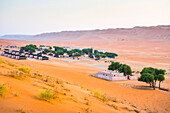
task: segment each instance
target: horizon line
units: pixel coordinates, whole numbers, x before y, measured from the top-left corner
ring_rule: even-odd
[[[23,34],[25,33],[20,33],[12,34],[12,33],[0,35],[0,37],[7,35],[31,35],[29,36],[33,35],[32,36],[41,34],[46,33],[53,33],[68,32],[83,31],[89,31],[102,30],[117,29],[130,29],[140,27],[138,28],[143,27],[158,27],[169,26],[170,28],[170,24],[166,24],[160,25],[162,24],[159,24],[155,25],[144,26],[146,25],[141,26],[143,25],[139,26],[141,25],[133,26],[119,27],[105,28],[98,28],[86,29],[82,29],[68,30],[53,31],[46,31],[37,33],[33,33],[25,34],[27,33]]]

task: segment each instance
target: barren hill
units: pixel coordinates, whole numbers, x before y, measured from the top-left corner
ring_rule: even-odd
[[[73,31],[68,31],[56,32],[44,33],[36,35],[30,36],[24,35],[7,35],[0,37],[0,38],[11,39],[13,36],[13,39],[22,40],[42,41],[53,41],[51,42],[58,41],[64,42],[63,41],[75,41],[94,40],[100,40],[100,41],[104,39],[120,40],[145,38],[146,39],[169,39],[170,37],[170,25],[163,26],[163,25],[161,26],[143,27],[125,28],[110,29],[98,30],[100,29],[95,30],[91,30]]]

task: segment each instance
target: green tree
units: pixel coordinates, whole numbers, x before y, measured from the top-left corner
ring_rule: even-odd
[[[92,58],[93,58],[93,54],[91,53],[89,53],[89,57]]]
[[[44,49],[44,52],[47,53],[52,52],[48,49]]]
[[[115,53],[113,53],[105,52],[105,55],[110,58],[116,58],[114,57],[119,56]]]
[[[37,49],[37,46],[32,44],[28,44],[30,45],[26,45],[25,47],[21,47],[20,51],[21,50],[25,50],[26,52],[30,52],[31,53],[35,52],[35,49]]]
[[[50,51],[54,54],[58,53],[55,51],[54,51]]]
[[[99,54],[95,54],[95,58],[100,59],[100,55]]]
[[[116,64],[119,66],[115,68],[118,68],[118,71],[124,73],[124,76],[128,75],[132,75],[132,71],[130,66],[125,64],[118,64],[120,65]]]
[[[77,57],[81,56],[81,54],[79,53],[75,53],[74,56]]]
[[[138,79],[138,81],[142,81],[150,84],[150,88],[152,85],[154,90],[155,88],[154,79],[154,75],[149,73],[143,73]]]
[[[88,54],[92,53],[93,49],[91,48],[84,48],[86,49],[82,49],[82,52],[86,54]]]
[[[94,50],[94,54],[98,54],[99,53],[98,50]]]
[[[67,51],[67,53],[69,56],[70,58],[72,56],[73,52],[71,51]]]
[[[155,82],[154,82],[156,86],[156,82],[158,79],[158,75],[161,74],[165,75],[165,73],[166,71],[162,69],[159,69],[151,67],[147,67],[143,68],[144,69],[140,72],[141,76],[143,73],[149,73],[154,75],[154,78]]]
[[[119,66],[120,68],[120,63],[118,62],[112,62],[109,66],[108,70],[113,70],[111,71],[118,70]]]
[[[147,83],[145,79],[144,80],[144,75],[147,73],[151,74],[151,76],[152,74],[154,78],[154,82],[151,82],[153,83],[149,85],[152,85],[153,89],[155,89],[156,81],[159,80],[160,82],[163,81],[163,77],[164,77],[166,71],[162,69],[159,69],[151,67],[145,67],[145,69],[144,67],[140,73],[142,75],[137,79],[140,81],[146,82]]]
[[[165,75],[166,70],[160,69],[155,68],[155,84],[156,86],[156,82],[158,79],[158,75],[161,74]]]
[[[63,50],[57,50],[57,55],[63,55],[64,54]]]
[[[113,70],[114,72],[113,64],[114,66],[114,62],[111,62],[111,63],[108,68],[108,70]]]
[[[106,55],[102,54],[104,55],[101,55],[102,58],[106,58]]]
[[[45,45],[41,45],[38,47],[45,47]]]
[[[164,81],[165,79],[164,74],[159,74],[158,76],[159,86],[159,90],[160,88],[160,83]]]
[[[55,51],[59,50],[63,50],[63,48],[62,47],[54,46],[52,47],[55,48]]]
[[[34,48],[31,48],[27,51],[31,53],[35,52],[35,49]]]

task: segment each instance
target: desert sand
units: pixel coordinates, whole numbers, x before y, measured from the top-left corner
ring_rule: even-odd
[[[60,113],[71,112],[75,113],[82,112],[106,113],[113,112],[111,113],[122,112],[151,112],[166,113],[170,112],[170,95],[169,91],[164,91],[157,88],[154,90],[151,89],[147,83],[140,82],[136,80],[111,82],[89,76],[98,71],[106,70],[109,63],[105,63],[102,60],[98,62],[94,61],[79,61],[67,62],[57,59],[50,59],[49,61],[29,60],[16,60],[0,56],[0,59],[2,59],[6,62],[20,66],[25,66],[30,68],[32,73],[37,72],[47,76],[56,78],[63,81],[64,88],[68,88],[71,92],[65,92],[67,96],[65,96],[58,94],[59,98],[55,100],[51,103],[44,101],[38,99],[37,96],[42,89],[43,91],[43,87],[50,87],[34,78],[28,77],[28,80],[19,80],[6,76],[5,75],[11,70],[16,69],[6,64],[0,67],[0,83],[4,83],[11,88],[11,92],[7,94],[5,98],[0,98],[0,105],[1,107],[0,112],[9,113],[14,112],[18,112],[17,110],[22,108],[24,105],[24,111],[30,113],[45,113],[49,112]],[[141,71],[142,68],[151,66],[152,67],[164,69],[166,70],[166,79],[161,85],[161,87],[170,90],[170,45],[170,40],[166,38],[166,39],[160,37],[156,38],[145,38],[123,37],[124,41],[119,35],[117,38],[113,38],[112,35],[107,35],[105,38],[101,37],[90,37],[82,38],[72,41],[52,41],[46,42],[34,41],[12,40],[0,39],[0,45],[6,45],[10,44],[12,45],[23,46],[27,44],[46,45],[56,46],[87,47],[91,47],[117,53],[119,55],[116,59],[112,59],[112,60],[127,64],[131,66],[133,71]],[[107,104],[110,102],[103,102],[95,97],[94,98],[93,92],[97,90],[109,96],[117,100],[111,104]],[[97,67],[91,66],[92,64],[97,65],[102,65],[105,67]],[[20,95],[17,97],[13,95],[16,91]],[[62,85],[57,85],[58,89],[60,89]],[[155,32],[151,33],[152,37]],[[139,74],[133,73],[139,76]]]
[[[17,110],[22,108],[24,106],[25,112],[62,112],[93,112],[100,113],[107,112],[105,113],[114,112],[136,112],[129,109],[133,106],[141,112],[170,112],[170,93],[166,91],[156,90],[155,91],[150,88],[148,88],[146,83],[135,81],[125,81],[111,82],[92,77],[90,75],[98,71],[103,69],[95,67],[80,64],[79,62],[66,62],[54,59],[50,59],[49,61],[27,60],[20,61],[8,58],[1,56],[0,59],[13,64],[25,66],[30,68],[33,73],[37,71],[45,75],[59,79],[70,84],[70,85],[64,83],[64,86],[70,89],[72,95],[74,95],[76,102],[74,100],[64,99],[60,97],[60,103],[56,99],[52,104],[38,99],[37,98],[38,93],[44,88],[38,87],[42,85],[35,80],[25,80],[23,81],[8,77],[4,76],[9,70],[1,66],[1,83],[8,84],[11,88],[12,93],[19,92],[19,97],[12,96],[9,94],[4,98],[0,98],[0,102],[2,107],[1,112],[18,112]],[[164,50],[159,53],[154,51],[152,53],[148,53],[149,49],[143,50],[141,54],[139,50],[133,48],[139,48],[135,46],[132,48],[127,48],[123,50],[123,47],[115,48],[113,49],[121,55],[115,60],[124,63],[131,65],[132,69],[141,71],[144,66],[154,66],[154,67],[166,69],[168,74],[165,76],[169,77],[168,68],[169,70],[169,58],[163,57],[163,55],[169,55],[169,51]],[[89,92],[96,90],[101,91],[107,95],[107,96],[115,98],[117,101],[118,110],[110,106],[93,97]],[[42,42],[14,41],[12,40],[1,40],[1,45],[10,44],[23,45],[31,43],[36,44],[45,44]],[[161,84],[165,88],[170,88],[169,78],[168,78]],[[89,105],[85,105],[82,99],[87,97],[89,101]],[[89,62],[96,64],[105,64],[101,61],[99,62]],[[83,63],[89,63],[88,61],[80,62]],[[166,45],[160,43],[161,47]],[[96,48],[99,47],[96,43]],[[130,52],[131,49],[135,51]],[[121,107],[125,105],[127,107]],[[60,44],[55,43],[59,46]]]

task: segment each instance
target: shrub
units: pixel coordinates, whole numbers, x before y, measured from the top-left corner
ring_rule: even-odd
[[[7,75],[9,76],[17,79],[22,80],[26,78],[26,75],[22,72],[16,71],[12,71]]]
[[[118,110],[118,107],[116,105],[112,104],[107,104],[110,106],[117,110]]]
[[[12,67],[16,67],[16,64],[15,64],[8,62],[7,64]]]
[[[101,100],[104,102],[108,100],[105,94],[102,94],[101,96]]]
[[[100,92],[99,91],[95,91],[94,94],[95,97],[99,97],[100,96]]]
[[[83,86],[81,84],[81,89],[83,89]]]
[[[99,91],[95,91],[94,93],[95,94],[93,95],[104,102],[108,100],[108,99],[105,94],[100,93]]]
[[[30,73],[30,69],[27,67],[22,67],[22,66],[17,69],[25,73],[29,74]]]
[[[0,60],[0,64],[3,63],[5,62],[1,59]]]
[[[46,90],[43,92],[42,92],[38,95],[39,99],[47,101],[51,101],[49,100],[57,98],[56,97],[56,95],[51,92],[52,91],[48,89]]]
[[[63,81],[58,79],[56,79],[56,83],[59,84],[63,85]]]
[[[0,96],[4,96],[5,94],[5,89],[6,89],[5,85],[0,85]]]
[[[26,113],[24,110],[25,106],[25,105],[21,107],[22,108],[17,109],[17,111],[22,113]]]

